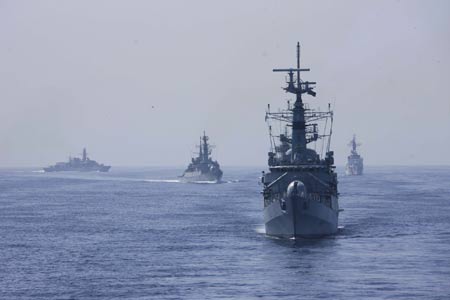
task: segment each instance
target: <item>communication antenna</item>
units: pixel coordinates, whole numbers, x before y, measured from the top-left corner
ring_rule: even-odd
[[[323,132],[324,136],[327,134],[327,128],[328,122],[328,118],[326,118],[325,121],[325,123]],[[323,156],[323,151],[325,144],[325,139],[322,139],[321,156],[322,158]],[[330,103],[328,103],[328,112],[330,112]],[[329,141],[329,138],[328,139]]]
[[[275,141],[273,139],[272,131],[272,127],[273,126],[269,125],[269,136],[271,148],[272,153],[274,151],[274,147]]]
[[[332,134],[333,122],[333,110],[331,110],[330,104],[329,102],[328,107],[330,115],[330,131],[328,140],[327,149],[326,149],[328,153],[330,150],[330,146]]]

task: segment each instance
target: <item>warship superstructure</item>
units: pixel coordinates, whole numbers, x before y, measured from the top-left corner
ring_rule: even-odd
[[[336,233],[338,229],[338,218],[340,209],[338,204],[337,177],[334,164],[334,152],[329,150],[332,131],[333,113],[328,103],[328,110],[322,111],[310,109],[308,105],[303,102],[302,96],[306,94],[315,97],[316,93],[313,89],[316,83],[302,80],[300,74],[310,69],[300,68],[300,44],[297,43],[297,68],[274,69],[273,72],[284,72],[288,73],[286,92],[295,95],[293,106],[289,100],[287,109],[271,113],[269,104],[266,116],[266,121],[280,121],[282,126],[279,135],[272,133],[272,126],[269,122],[269,131],[271,143],[271,150],[268,154],[268,163],[270,171],[262,174],[264,205],[264,218],[266,235],[274,237],[294,239],[319,237]],[[310,143],[312,148],[306,146]]]
[[[199,152],[197,157],[192,158],[191,162],[181,177],[183,181],[190,182],[220,182],[222,177],[223,173],[218,162],[212,160],[211,155],[212,149],[211,151],[212,146],[208,142],[209,138],[204,132],[202,137],[200,137]]]
[[[351,147],[351,153],[348,157],[348,158],[345,171],[346,175],[362,175],[363,173],[363,159],[357,151],[356,148],[362,144],[356,142],[356,138],[354,134],[353,138],[348,145],[349,146]]]
[[[111,166],[107,166],[103,164],[100,164],[95,161],[88,158],[86,148],[83,148],[82,156],[81,158],[75,157],[74,158],[70,157],[68,162],[59,162],[54,165],[44,168],[45,173],[46,172],[71,171],[84,171],[82,172],[91,171],[108,172]]]

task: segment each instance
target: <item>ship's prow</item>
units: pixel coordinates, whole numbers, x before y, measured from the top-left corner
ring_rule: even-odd
[[[338,233],[338,224],[339,210],[337,186],[337,175],[334,170],[334,153],[330,149],[330,139],[332,131],[333,115],[329,105],[328,111],[316,111],[306,106],[302,99],[302,94],[317,95],[313,90],[315,82],[304,81],[300,79],[300,72],[310,70],[300,68],[300,47],[297,43],[297,68],[274,69],[274,72],[288,72],[288,85],[284,90],[295,95],[295,101],[293,107],[288,101],[288,109],[270,113],[270,105],[266,115],[266,120],[274,120],[284,122],[286,130],[277,135],[272,135],[272,127],[269,126],[271,145],[268,162],[270,171],[262,174],[264,205],[264,212],[265,232],[268,236],[287,239],[317,238]],[[309,143],[315,143],[322,138],[322,149],[326,148],[325,156],[321,156],[314,150],[307,147]],[[319,133],[319,124],[325,124],[324,131]],[[279,139],[277,144],[275,140],[275,136]]]
[[[357,146],[358,148],[361,144],[356,142],[356,137],[354,134],[353,138],[348,145],[349,146],[351,147],[351,154],[348,156],[345,170],[345,174],[349,176],[360,175],[362,175],[364,167],[363,166],[363,159],[359,153],[357,151]]]
[[[182,176],[180,176],[180,180],[184,182],[193,183],[220,183],[222,178],[222,174],[218,172],[213,173],[211,172],[202,173],[200,172],[193,171],[191,172],[184,172]]]
[[[191,183],[220,183],[223,175],[223,173],[218,162],[211,159],[210,155],[212,146],[208,143],[209,137],[204,133],[200,139],[199,150],[199,156],[192,158],[191,162],[183,173],[180,177],[180,181]]]
[[[100,167],[99,170],[101,172],[109,172],[109,171],[111,167],[112,166],[106,166],[104,165]]]

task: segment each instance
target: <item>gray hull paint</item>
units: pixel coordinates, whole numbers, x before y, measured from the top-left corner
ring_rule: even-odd
[[[362,175],[363,173],[363,159],[350,159],[349,157],[348,162],[346,165],[345,174],[350,176],[355,175]]]
[[[286,199],[286,210],[281,210],[281,205],[279,201],[275,201],[264,209],[264,217],[266,232],[268,236],[283,238],[312,238],[335,234],[338,229],[338,209],[332,209],[317,201],[311,200],[295,199],[297,200]],[[334,199],[333,204],[338,202]]]
[[[211,181],[220,182],[221,180],[221,176],[217,176],[213,174],[210,173],[202,174],[198,172],[186,172],[181,178],[182,181],[187,182],[213,182]]]
[[[302,95],[316,96],[316,92],[313,90],[316,83],[301,80],[300,72],[309,71],[309,68],[300,68],[300,43],[297,43],[297,64],[296,68],[273,69],[274,72],[288,72],[287,86],[283,89],[287,92],[295,95],[295,102],[293,107],[288,100],[288,108],[277,112],[270,112],[270,104],[266,113],[266,120],[276,121],[286,125],[284,129],[280,128],[279,135],[273,135],[271,124],[269,128],[271,147],[268,156],[268,163],[270,172],[262,174],[264,206],[264,218],[267,235],[282,238],[320,237],[336,233],[338,228],[338,213],[339,215],[337,180],[334,163],[334,152],[330,150],[330,141],[332,133],[333,115],[330,103],[327,111],[320,111],[311,109],[303,103]],[[322,146],[327,145],[325,154],[322,147],[320,156],[314,149],[308,148],[308,144],[319,140],[324,138]],[[325,134],[319,134],[319,128],[322,124]],[[330,123],[329,132],[326,124]],[[280,140],[277,144],[275,136]]]
[[[69,168],[71,167],[63,168],[58,168],[52,167],[44,168],[44,171],[47,172],[108,172],[111,167],[109,166],[105,166],[101,167],[95,167],[89,168],[91,167],[81,168],[75,168],[77,167]]]
[[[108,172],[111,166],[107,166],[103,164],[100,164],[95,161],[88,158],[86,148],[83,148],[83,153],[81,158],[75,157],[74,158],[70,157],[68,162],[60,162],[54,165],[42,169],[46,172],[68,172],[72,171],[79,172]]]

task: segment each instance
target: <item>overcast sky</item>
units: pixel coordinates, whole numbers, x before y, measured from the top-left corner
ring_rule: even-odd
[[[87,147],[91,157],[103,163],[116,165],[187,165],[201,131],[206,130],[216,148],[213,155],[223,165],[266,166],[269,143],[264,115],[268,102],[273,108],[284,106],[289,96],[282,91],[285,76],[271,72],[274,67],[287,67],[295,65],[295,47],[297,40],[302,44],[302,65],[312,69],[303,78],[317,82],[317,97],[304,99],[312,105],[324,108],[328,102],[335,103],[335,123],[332,144],[338,166],[344,164],[349,151],[347,144],[354,132],[363,144],[360,151],[368,165],[393,165],[450,164],[450,1],[129,1],[36,1],[0,0],[0,167],[44,166],[80,153],[83,146]]]

